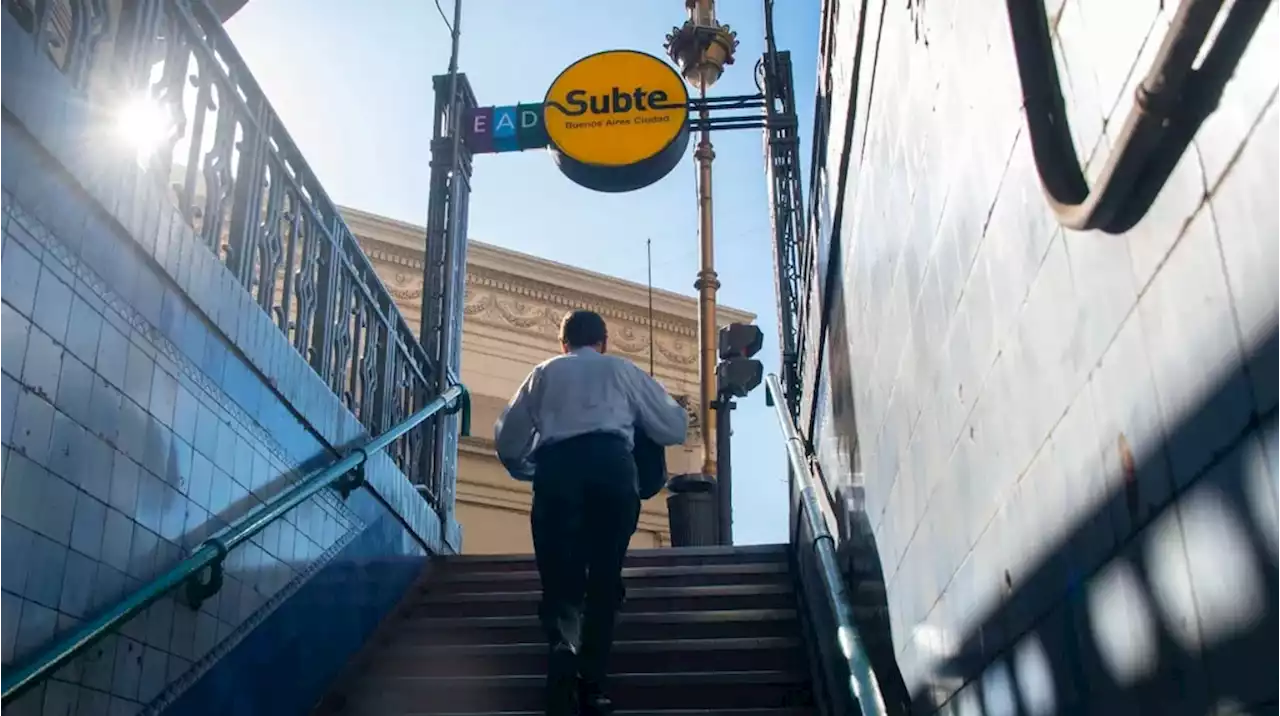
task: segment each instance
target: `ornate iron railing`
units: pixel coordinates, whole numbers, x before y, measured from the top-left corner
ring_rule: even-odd
[[[176,209],[208,249],[216,254],[299,352],[372,435],[398,423],[447,386],[435,386],[434,361],[425,352],[331,200],[327,196],[216,17],[201,0],[6,0],[6,8],[31,34],[36,52],[46,52],[93,109],[90,121],[116,122],[125,117],[156,135],[133,157],[152,175],[169,186]],[[421,430],[391,448],[394,461],[436,503],[449,492],[440,475],[426,475]]]

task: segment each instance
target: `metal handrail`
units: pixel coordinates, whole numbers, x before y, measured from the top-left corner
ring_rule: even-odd
[[[164,595],[185,584],[187,604],[194,608],[221,588],[223,561],[231,550],[253,537],[290,510],[326,488],[335,487],[345,496],[365,483],[362,469],[350,478],[347,474],[361,468],[369,458],[435,414],[461,412],[461,432],[465,437],[470,431],[470,396],[464,385],[455,384],[414,414],[381,435],[350,451],[344,458],[304,479],[251,511],[206,540],[188,557],[130,595],[110,610],[87,623],[44,652],[28,666],[4,673],[1,703],[6,706],[13,700],[63,667],[81,652],[121,626]],[[208,579],[202,578],[207,569]]]
[[[812,546],[817,557],[824,594],[837,624],[836,640],[849,670],[848,686],[863,716],[887,716],[884,700],[868,655],[856,627],[846,585],[838,566],[835,541],[822,515],[816,492],[816,480],[810,467],[806,451],[787,406],[784,392],[777,376],[770,373],[765,379],[768,403],[774,409],[785,439],[789,465],[799,484],[801,505],[813,536]]]

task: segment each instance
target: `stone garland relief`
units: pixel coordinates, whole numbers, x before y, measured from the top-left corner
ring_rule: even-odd
[[[464,305],[464,316],[487,322],[505,324],[553,338],[557,335],[564,312],[562,308],[505,297],[493,293],[476,291],[469,285]],[[610,346],[629,356],[648,357],[649,338],[646,331],[636,326],[613,321],[610,334]],[[667,362],[682,366],[695,365],[697,360],[696,346],[679,338],[657,336],[653,343],[658,357]]]
[[[505,296],[503,290],[489,291],[480,288],[492,285],[491,281],[473,277],[469,273],[464,300],[464,316],[491,323],[510,326],[552,337],[558,333],[559,323],[567,307],[540,301],[528,301],[516,296]],[[399,266],[387,265],[386,260],[376,251],[372,251],[377,271],[391,295],[401,304],[401,309],[419,309],[423,294],[420,276]],[[624,354],[648,358],[649,333],[638,325],[622,323],[614,316],[612,320],[611,345]],[[694,342],[671,336],[662,337],[661,332],[653,342],[657,357],[671,364],[682,366],[694,366],[697,362],[697,347]]]

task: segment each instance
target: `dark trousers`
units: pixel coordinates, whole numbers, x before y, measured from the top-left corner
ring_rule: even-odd
[[[636,528],[640,508],[635,461],[623,438],[603,433],[589,433],[548,446],[537,452],[531,524],[536,561],[542,584],[540,616],[553,655],[576,651],[576,669],[585,683],[603,686],[617,614],[625,595],[621,572],[629,541]]]

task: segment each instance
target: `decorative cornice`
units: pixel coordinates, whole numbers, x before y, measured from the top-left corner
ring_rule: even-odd
[[[505,282],[540,295],[564,296],[562,306],[589,306],[597,310],[604,309],[627,315],[647,314],[649,291],[644,285],[487,244],[473,239],[468,241],[468,282],[473,274]],[[343,216],[371,259],[409,270],[411,276],[422,274],[426,228],[349,208],[341,208]],[[654,288],[652,292],[656,327],[681,332],[672,326],[696,326],[696,298]],[[754,321],[755,315],[722,304],[718,311],[721,323]],[[414,300],[406,295],[403,300]]]

